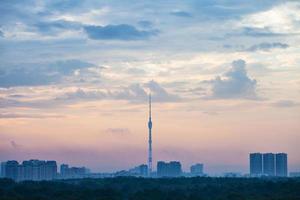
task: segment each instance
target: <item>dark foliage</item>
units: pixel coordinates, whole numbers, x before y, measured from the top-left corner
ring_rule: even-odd
[[[3,200],[94,200],[117,200],[121,199],[132,200],[224,200],[263,200],[267,199],[276,200],[296,200],[300,199],[300,179],[285,178],[281,179],[232,178],[188,178],[150,179],[127,177],[120,177],[118,178],[94,179],[66,180],[52,181],[44,181],[38,182],[28,181],[17,183],[8,179],[0,179],[0,199]]]

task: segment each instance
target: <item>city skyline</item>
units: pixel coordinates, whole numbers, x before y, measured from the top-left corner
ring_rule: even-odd
[[[219,174],[225,172],[249,172],[249,152],[284,152],[288,154],[289,171],[300,171],[299,143],[300,137],[300,59],[300,2],[291,0],[239,1],[234,0],[210,1],[187,0],[121,1],[76,0],[72,1],[29,0],[25,1],[0,1],[0,161],[41,158],[77,166],[86,165],[93,171],[111,172],[149,163],[151,146],[154,170],[158,161],[180,161],[185,172],[196,163],[204,163],[206,172],[210,174]],[[148,126],[152,116],[154,124],[153,129]],[[150,117],[150,92],[153,106]],[[150,134],[153,141],[150,146]]]
[[[204,171],[204,163],[196,163],[190,166],[189,171],[182,170],[182,163],[179,161],[157,161],[157,166],[156,171],[149,171],[147,164],[141,164],[137,166],[110,173],[100,172],[93,172],[89,169],[85,167],[69,167],[69,165],[64,163],[60,165],[60,170],[58,170],[58,166],[56,161],[50,161],[31,159],[31,160],[20,162],[12,160],[1,162],[1,173],[0,178],[10,178],[17,181],[32,180],[36,181],[43,180],[66,179],[95,178],[103,178],[125,176],[158,178],[169,177],[197,177],[195,176],[206,177],[208,176],[213,177],[216,175],[208,174]],[[249,173],[231,172],[223,172],[222,175],[217,175],[218,177],[227,177],[238,178],[242,177],[249,178],[253,177],[260,178],[264,178],[268,177],[271,178],[294,177],[298,177],[300,172],[289,172],[288,167],[288,155],[285,153],[249,153]]]

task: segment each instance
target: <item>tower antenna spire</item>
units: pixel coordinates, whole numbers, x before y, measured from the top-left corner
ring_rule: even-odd
[[[148,128],[149,132],[148,145],[148,176],[150,177],[152,173],[152,118],[151,113],[152,115],[151,110],[151,100],[152,102],[151,95],[151,91],[149,94],[149,115]]]
[[[151,93],[149,93],[149,117],[151,120],[151,99],[152,101],[151,97]]]

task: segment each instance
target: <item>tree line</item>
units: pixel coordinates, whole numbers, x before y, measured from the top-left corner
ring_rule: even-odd
[[[41,181],[37,182],[33,181],[15,182],[9,179],[0,179],[0,199],[3,200],[270,200],[296,200],[300,199],[300,178],[265,179],[253,178],[214,178],[206,177],[184,178],[166,178],[152,179],[128,177],[119,177],[115,178],[95,179],[77,179],[50,181]]]

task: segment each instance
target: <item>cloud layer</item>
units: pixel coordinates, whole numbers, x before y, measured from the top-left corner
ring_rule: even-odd
[[[83,69],[95,66],[96,65],[78,60],[57,60],[59,61],[51,62],[29,63],[22,63],[15,65],[4,65],[0,66],[0,87],[28,86],[35,86],[52,84],[56,84],[62,81],[63,77],[74,75],[73,73],[77,70]]]
[[[84,29],[87,34],[91,39],[100,40],[139,40],[146,39],[157,34],[157,31],[142,31],[137,29],[133,26],[126,24],[121,24],[119,25],[96,26],[85,26]]]
[[[220,99],[231,99],[238,98],[244,99],[242,98],[249,99],[255,99],[257,98],[256,91],[257,82],[255,79],[251,79],[248,75],[246,69],[246,62],[243,60],[236,60],[232,62],[232,66],[230,70],[223,75],[223,77],[218,76],[214,79],[210,81],[209,81],[212,86],[212,94],[209,98]]]
[[[66,93],[62,96],[55,98],[58,100],[68,101],[71,100],[101,100],[105,99],[116,100],[127,100],[134,103],[143,103],[148,101],[150,91],[154,102],[175,102],[180,100],[180,97],[174,94],[168,92],[158,83],[153,80],[143,84],[135,83],[117,90],[94,90],[86,91],[82,89],[78,89],[74,92],[70,92]]]
[[[273,49],[285,49],[289,47],[289,45],[284,43],[276,42],[272,43],[262,43],[254,45],[253,45],[250,47],[244,50],[252,52],[257,51],[269,51]]]

